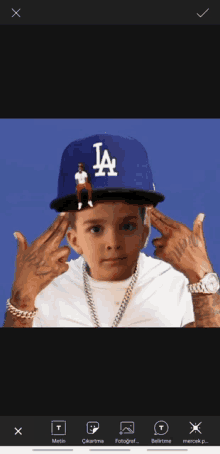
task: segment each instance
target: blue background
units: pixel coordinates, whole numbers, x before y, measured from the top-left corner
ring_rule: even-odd
[[[132,120],[102,119],[53,120],[41,119],[8,119],[0,121],[0,185],[2,197],[1,232],[0,326],[3,325],[7,299],[10,298],[14,278],[17,243],[12,233],[19,230],[26,238],[29,244],[44,232],[53,222],[57,215],[56,211],[49,208],[50,202],[57,197],[57,188],[59,171],[62,154],[67,145],[74,140],[99,133],[103,133],[130,136],[140,141],[146,147],[156,190],[165,195],[165,201],[158,204],[156,208],[172,218],[185,224],[192,230],[195,218],[201,212],[205,213],[204,231],[208,254],[215,272],[220,275],[219,255],[220,249],[220,242],[219,238],[220,224],[219,204],[220,194],[219,172],[220,166],[220,120],[168,119],[136,119]],[[145,253],[153,257],[154,248],[151,242],[153,238],[161,236],[160,232],[153,228]],[[68,260],[78,258],[77,254],[72,250]],[[66,237],[59,246],[68,245]]]

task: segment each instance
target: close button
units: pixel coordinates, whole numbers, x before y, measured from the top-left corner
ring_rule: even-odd
[[[11,8],[14,13],[11,17],[14,17],[16,14],[18,17],[22,17],[17,13],[22,9],[20,7],[20,9],[16,11],[12,8]]]

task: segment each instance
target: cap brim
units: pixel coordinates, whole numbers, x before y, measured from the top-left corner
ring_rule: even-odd
[[[93,206],[96,202],[100,202],[106,200],[124,200],[130,204],[139,204],[137,205],[153,204],[154,208],[160,202],[164,201],[166,197],[162,194],[154,191],[148,191],[127,189],[113,188],[109,188],[105,190],[92,190],[92,198]],[[78,210],[78,200],[76,194],[71,194],[65,197],[53,200],[50,205],[50,208],[55,210],[59,212],[64,211],[74,211]],[[88,191],[83,188],[81,195],[82,208],[88,205]]]

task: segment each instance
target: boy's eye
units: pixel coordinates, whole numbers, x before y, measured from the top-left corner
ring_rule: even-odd
[[[129,223],[127,223],[123,225],[123,227],[126,226],[126,227],[129,226],[133,227],[134,230],[136,227],[136,225]],[[92,228],[88,230],[92,231],[94,229],[98,229],[96,228],[100,229],[102,227],[100,226],[95,226]],[[98,232],[93,232],[96,233],[100,233]]]
[[[98,228],[99,229],[101,227],[97,226],[92,227],[94,228],[88,229],[91,231]],[[98,233],[96,232],[94,232],[94,233]],[[93,232],[92,232],[92,233],[93,233]]]

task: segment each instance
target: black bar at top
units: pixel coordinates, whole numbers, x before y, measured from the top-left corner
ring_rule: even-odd
[[[34,0],[30,1],[24,0],[1,0],[0,5],[0,25],[97,25],[160,25],[164,24],[171,25],[190,25],[220,24],[220,4],[219,0],[137,0],[133,1],[129,0],[73,0]],[[16,14],[12,17],[13,13],[12,8],[16,11],[20,10],[18,13],[20,17]],[[208,11],[203,15],[206,10]],[[200,18],[197,13],[202,17]]]

